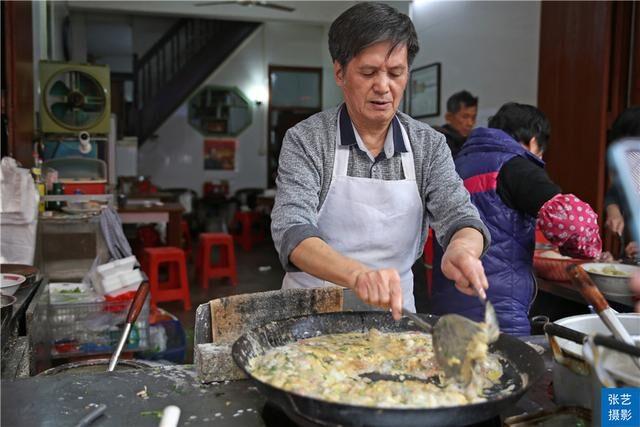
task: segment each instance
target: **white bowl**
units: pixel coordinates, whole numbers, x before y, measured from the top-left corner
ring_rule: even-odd
[[[0,291],[6,295],[12,296],[18,289],[22,283],[26,282],[26,277],[21,275],[16,274],[2,273],[0,276]]]
[[[629,288],[630,277],[640,272],[640,267],[625,264],[609,263],[584,263],[582,266],[602,293],[606,296],[629,297],[633,296],[632,292]],[[615,270],[625,274],[624,276],[611,274],[602,271],[606,268],[615,268]]]

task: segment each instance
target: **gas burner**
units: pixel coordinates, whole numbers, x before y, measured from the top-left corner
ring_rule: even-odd
[[[261,413],[265,426],[270,427],[322,427],[326,427],[330,424],[318,424],[308,419],[292,413],[285,412],[281,408],[270,402],[267,402],[264,406]],[[478,423],[469,424],[463,427],[501,427],[502,423],[501,418],[498,416],[491,419]]]
[[[282,409],[268,401],[264,406],[261,412],[262,417],[266,427],[274,426],[283,427],[298,427],[298,424],[294,423],[287,415]]]

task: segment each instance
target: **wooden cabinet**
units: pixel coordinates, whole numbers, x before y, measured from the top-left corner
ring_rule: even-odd
[[[567,193],[573,193],[592,205],[600,217],[600,225],[604,224],[604,194],[609,182],[606,164],[607,130],[617,115],[628,106],[640,103],[640,72],[639,44],[640,24],[640,8],[632,2],[542,2],[541,13],[538,89],[538,106],[548,117],[552,127],[550,145],[545,157],[550,176]]]
[[[3,124],[2,147],[2,155],[9,155],[15,158],[25,166],[31,166],[33,162],[32,155],[32,141],[34,137],[33,70],[32,13],[32,1],[3,1],[1,5],[2,9],[2,40],[3,45],[2,54],[2,114]]]

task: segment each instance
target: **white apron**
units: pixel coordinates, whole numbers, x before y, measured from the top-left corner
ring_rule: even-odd
[[[415,167],[410,144],[405,129],[400,125],[407,152],[400,153],[405,179],[391,181],[347,176],[349,153],[349,146],[342,146],[340,142],[340,126],[338,121],[336,141],[336,153],[333,168],[332,180],[325,200],[318,214],[318,228],[326,243],[343,255],[358,261],[373,269],[395,268],[400,274],[403,296],[403,307],[415,313],[415,303],[413,293],[413,277],[411,269],[418,252],[423,214],[423,207],[416,180]],[[335,285],[303,272],[294,272],[285,274],[282,289],[309,288]]]

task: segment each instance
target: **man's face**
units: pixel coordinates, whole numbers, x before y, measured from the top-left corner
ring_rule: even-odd
[[[475,125],[477,116],[477,106],[468,107],[462,103],[458,112],[454,113],[447,112],[445,116],[446,122],[459,133],[466,138],[470,133]]]
[[[394,50],[390,52],[392,46],[391,42],[379,42],[363,50],[348,63],[346,67],[342,67],[339,63],[334,62],[334,76],[337,84],[342,90],[344,98],[350,116],[355,125],[376,126],[383,124],[389,124],[398,108],[408,80],[408,73],[407,50],[406,45],[397,46]]]

